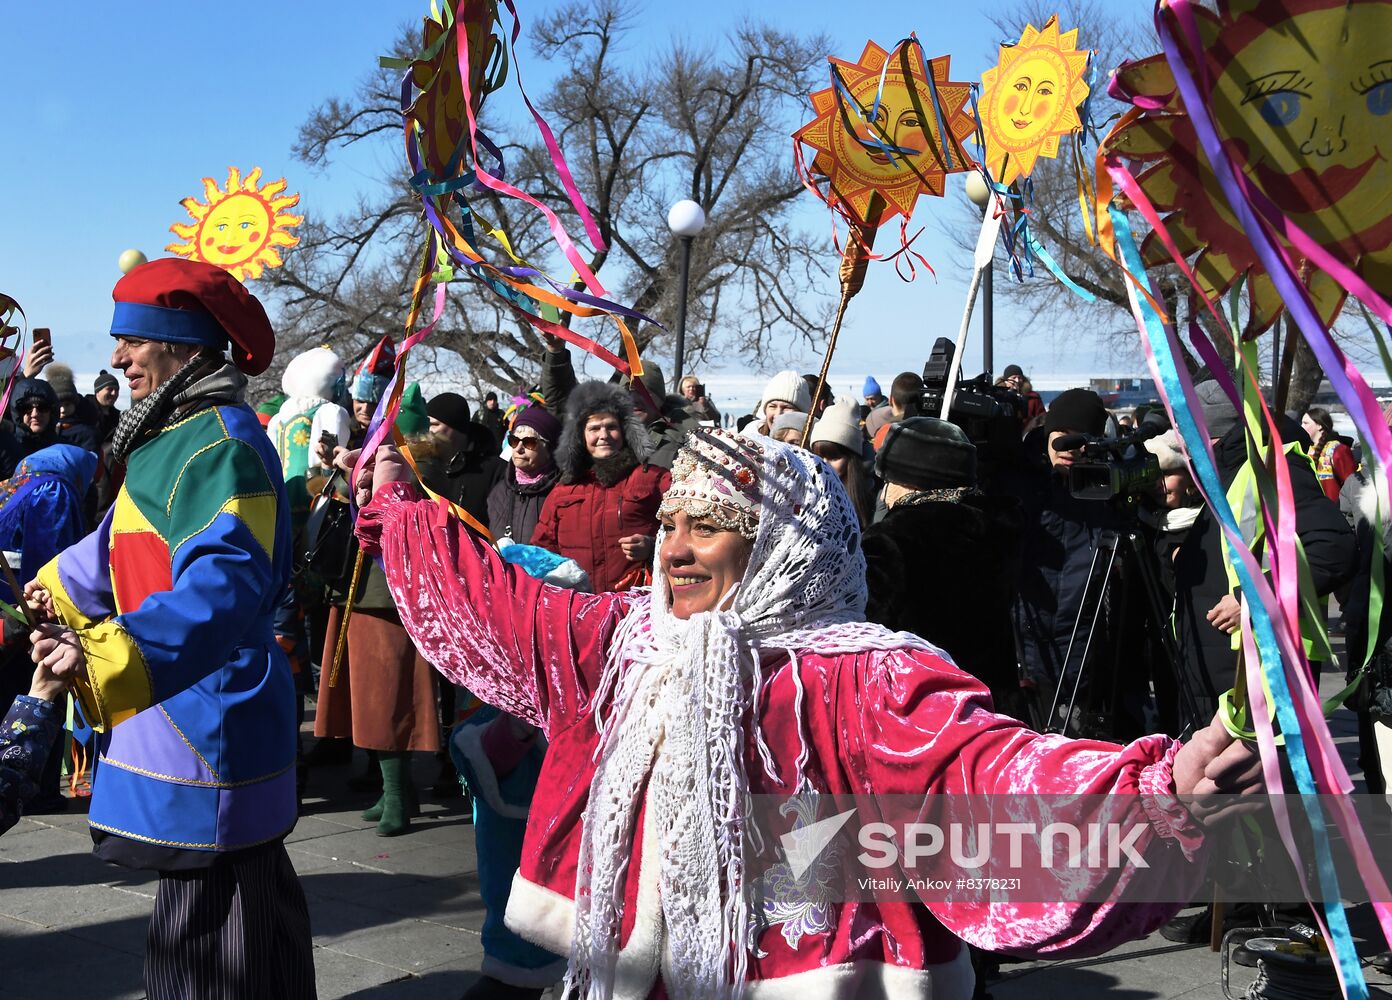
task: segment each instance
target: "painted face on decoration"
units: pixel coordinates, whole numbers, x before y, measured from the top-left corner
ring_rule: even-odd
[[[1009,83],[1000,90],[998,119],[1007,135],[1022,144],[1032,144],[1048,131],[1061,112],[1060,79],[1064,76],[1046,55],[1035,55],[1017,63]]]
[[[677,511],[661,520],[664,537],[658,554],[669,589],[671,611],[676,618],[684,620],[695,614],[716,609],[719,602],[744,577],[754,543],[735,530],[722,527],[709,518],[694,518],[683,511]]]
[[[244,179],[234,166],[229,171],[226,189],[222,189],[210,178],[204,178],[205,202],[193,197],[183,199],[181,203],[193,219],[191,223],[176,223],[169,228],[185,242],[167,245],[166,249],[183,257],[212,264],[230,272],[240,280],[260,277],[265,268],[276,268],[283,264],[278,249],[296,246],[300,238],[287,230],[302,224],[303,217],[284,211],[298,203],[299,194],[283,194],[287,185],[283,178],[258,186],[262,169],[254,168]]]
[[[1384,4],[1341,4],[1303,11],[1276,21],[1233,54],[1215,82],[1214,110],[1221,126],[1240,147],[1249,172],[1265,194],[1288,213],[1320,215],[1320,227],[1329,239],[1341,240],[1392,214],[1392,141],[1392,8]],[[1299,223],[1309,231],[1310,223],[1302,218]]]

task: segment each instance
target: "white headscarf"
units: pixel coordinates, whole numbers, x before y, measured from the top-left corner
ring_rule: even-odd
[[[674,1000],[738,997],[743,989],[754,924],[745,886],[745,825],[751,799],[744,761],[745,723],[763,679],[759,650],[785,649],[794,660],[794,682],[802,692],[795,659],[799,650],[835,653],[934,647],[914,636],[865,623],[866,569],[856,514],[835,472],[812,453],[765,438],[750,440],[717,430],[693,432],[679,456],[669,497],[684,493],[695,511],[714,502],[739,515],[745,497],[757,497],[758,523],[749,565],[726,610],[703,612],[684,621],[673,617],[661,562],[655,556],[652,593],[641,596],[616,633],[595,699],[595,721],[601,732],[578,860],[575,927],[566,986],[585,998],[608,998],[613,990],[622,914],[624,877],[636,838],[636,822],[643,786],[649,787],[647,820],[660,839],[659,886],[671,957],[663,964],[664,985]],[[784,780],[760,734],[755,732],[762,765],[771,780]],[[803,740],[790,784],[801,785],[808,750]],[[699,486],[723,480],[733,488]]]

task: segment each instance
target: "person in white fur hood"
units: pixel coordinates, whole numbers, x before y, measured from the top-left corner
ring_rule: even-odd
[[[280,458],[288,492],[292,516],[297,524],[307,514],[309,507],[307,480],[310,467],[323,464],[317,455],[317,445],[326,433],[332,436],[337,444],[347,446],[351,431],[350,414],[335,401],[342,395],[345,374],[343,362],[332,350],[319,346],[299,354],[289,362],[282,376],[282,391],[288,396],[268,424],[267,431]]]

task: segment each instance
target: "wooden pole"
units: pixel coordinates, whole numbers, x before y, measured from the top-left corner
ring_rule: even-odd
[[[1293,376],[1293,368],[1296,349],[1295,338],[1297,334],[1296,327],[1287,314],[1282,321],[1285,331],[1285,338],[1281,353],[1279,376],[1274,395],[1275,416],[1279,416],[1285,413],[1291,383]]]
[[[807,448],[812,431],[817,405],[824,392],[830,364],[836,347],[839,334],[849,302],[862,289],[877,225],[857,225],[849,232],[839,271],[842,293],[816,386],[812,396],[810,408],[800,441],[800,447]]]
[[[327,685],[331,688],[336,686],[342,659],[345,650],[349,624],[365,558],[363,550],[359,547],[356,556],[350,584],[345,600],[344,609],[340,622],[335,644],[335,650]]]

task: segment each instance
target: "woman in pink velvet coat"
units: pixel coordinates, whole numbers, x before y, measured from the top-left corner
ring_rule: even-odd
[[[1202,873],[1203,829],[1176,796],[1256,788],[1256,757],[1214,725],[1183,746],[1157,735],[1123,746],[1039,734],[993,712],[987,690],[923,639],[865,623],[865,568],[854,511],[834,472],[806,450],[702,430],[681,451],[662,505],[652,593],[585,595],[546,586],[510,568],[437,505],[418,499],[395,452],[381,450],[358,530],[367,551],[380,555],[405,626],[425,656],[452,680],[545,731],[549,745],[507,911],[508,926],[536,944],[569,956],[568,983],[584,997],[881,997],[955,1000],[972,996],[973,974],[963,940],[989,950],[1062,957],[1094,954],[1154,930],[1180,907],[1127,900],[1181,899]],[[945,902],[934,898],[832,902],[798,909],[761,902],[749,884],[751,796],[1096,793],[1144,829],[1132,845],[1148,866],[1100,867],[1074,875],[1080,902]]]

